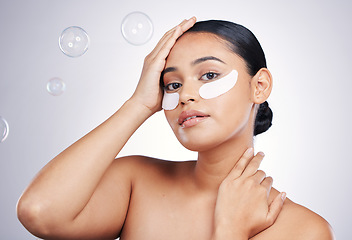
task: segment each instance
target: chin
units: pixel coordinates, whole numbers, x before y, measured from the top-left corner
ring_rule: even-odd
[[[219,139],[215,139],[214,135],[212,136],[206,136],[202,134],[186,135],[181,135],[177,134],[176,136],[179,142],[187,149],[191,151],[199,152],[206,151],[215,147],[221,144],[221,142]]]
[[[191,151],[197,152],[201,152],[206,151],[212,148],[216,147],[216,145],[207,144],[191,143],[183,143],[181,142],[182,145],[187,149]]]
[[[228,145],[228,144],[233,145],[241,144],[244,142],[252,141],[251,140],[253,136],[251,133],[252,131],[246,124],[242,127],[230,130],[223,128],[219,128],[216,130],[210,131],[206,131],[203,129],[188,129],[184,130],[179,128],[176,132],[174,132],[178,140],[183,146],[189,150],[199,152],[207,151],[218,147],[223,144]]]

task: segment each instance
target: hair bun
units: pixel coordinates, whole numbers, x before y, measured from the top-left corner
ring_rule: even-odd
[[[269,106],[268,102],[266,100],[265,102],[260,104],[259,107],[256,117],[254,127],[254,136],[255,136],[266,131],[271,127],[272,123],[273,113]]]

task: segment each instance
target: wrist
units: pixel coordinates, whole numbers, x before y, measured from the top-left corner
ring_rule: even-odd
[[[131,98],[126,101],[126,104],[133,106],[134,108],[138,108],[141,112],[149,117],[155,113],[161,110],[161,103],[160,106],[152,107],[149,105],[153,105],[145,102],[144,101],[141,97],[134,94],[133,94]]]
[[[129,129],[133,131],[133,132],[150,117],[153,113],[148,109],[133,99],[129,99],[120,107],[118,111],[116,111],[107,121],[116,126],[113,128],[117,129],[116,127],[120,128],[120,127],[117,126],[123,126],[122,129],[126,129],[125,130]]]
[[[136,97],[132,96],[131,98],[126,101],[124,105],[129,108],[131,108],[135,110],[135,111],[139,113],[139,115],[143,117],[148,118],[153,115],[156,111],[148,107],[144,104],[138,99]]]
[[[214,233],[211,238],[211,240],[226,240],[230,239],[235,240],[247,240],[250,238],[243,236],[245,235],[236,234],[232,234],[234,233],[229,234],[221,232],[217,232],[219,233]]]
[[[227,224],[223,223],[221,224],[217,224],[214,229],[211,240],[225,240],[229,239],[240,240],[247,240],[249,239],[248,235],[237,226],[232,224]]]

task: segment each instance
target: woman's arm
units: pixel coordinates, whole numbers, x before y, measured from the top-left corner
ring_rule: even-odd
[[[149,117],[161,108],[162,91],[159,84],[160,76],[165,64],[165,60],[178,37],[195,23],[195,17],[182,23],[164,35],[155,48],[146,58],[139,83],[134,94],[119,110],[103,123],[57,156],[42,169],[25,191],[19,200],[17,208],[19,219],[26,228],[35,235],[47,239],[111,239],[116,237],[124,222],[128,206],[131,189],[131,175],[127,166],[128,158],[113,160],[137,128]]]
[[[18,205],[18,217],[27,229],[36,235],[48,237],[63,235],[69,236],[79,229],[83,229],[90,226],[88,219],[82,219],[81,214],[93,218],[90,213],[85,213],[88,206],[93,213],[97,209],[107,208],[112,209],[106,219],[123,223],[122,219],[125,215],[130,192],[125,186],[117,187],[122,189],[120,194],[112,189],[113,185],[106,182],[99,184],[103,176],[116,156],[133,133],[150,115],[150,111],[131,99],[124,104],[118,111],[102,124],[72,145],[47,164],[38,174],[20,198]],[[125,184],[129,185],[127,172],[120,176],[116,184]],[[108,197],[118,199],[115,205],[106,206]],[[90,202],[95,192],[99,192],[103,196],[95,196],[95,204]],[[107,222],[103,219],[99,219],[107,226],[116,224]],[[105,179],[113,179],[112,175],[109,170]],[[89,233],[89,227],[85,230]]]

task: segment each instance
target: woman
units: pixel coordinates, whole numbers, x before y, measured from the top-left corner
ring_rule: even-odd
[[[220,21],[196,22],[196,18],[191,18],[166,33],[154,49],[146,58],[139,83],[132,97],[114,114],[102,124],[57,156],[42,169],[20,198],[18,205],[18,217],[25,227],[35,235],[47,239],[113,239],[119,236],[123,239],[260,239],[333,239],[329,224],[318,215],[284,198],[286,194],[271,188],[272,179],[258,168],[264,153],[253,154],[253,134],[259,134],[271,126],[271,112],[266,102],[272,87],[272,77],[266,66],[264,54],[254,35],[242,26]],[[143,156],[130,156],[114,159],[132,134],[148,118],[163,107],[166,117],[177,138],[186,148],[198,152],[198,161],[174,162],[161,160]]]

